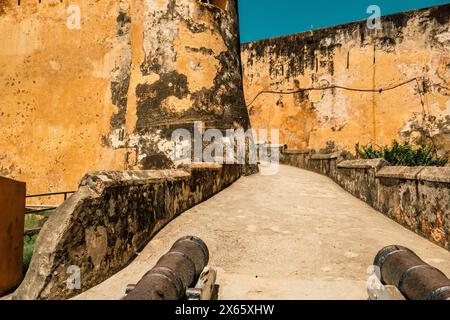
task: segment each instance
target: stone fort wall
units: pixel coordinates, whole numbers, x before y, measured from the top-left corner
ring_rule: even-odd
[[[242,61],[244,73],[244,90],[253,129],[280,128],[281,144],[287,144],[290,149],[321,149],[327,145],[333,145],[340,150],[353,150],[356,143],[390,144],[393,139],[404,139],[416,142],[433,141],[442,155],[450,155],[450,23],[450,4],[382,17],[380,30],[368,29],[366,21],[358,22],[282,37],[253,42],[242,45]],[[280,94],[294,92],[296,94]]]

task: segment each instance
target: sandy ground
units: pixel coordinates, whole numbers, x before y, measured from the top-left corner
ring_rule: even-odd
[[[172,245],[180,236],[193,235],[201,237],[208,245],[210,252],[210,265],[218,269],[219,299],[367,299],[366,287],[367,271],[378,251],[386,245],[396,244],[408,246],[429,263],[450,275],[450,253],[392,221],[346,192],[328,178],[317,174],[291,167],[282,166],[278,175],[270,176],[257,175],[243,178],[223,192],[183,214],[158,233],[133,263],[110,279],[75,298],[78,299],[121,299],[127,284],[136,283]]]

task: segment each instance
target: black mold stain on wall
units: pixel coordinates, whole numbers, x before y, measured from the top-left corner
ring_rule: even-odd
[[[140,165],[147,170],[159,169],[164,168],[171,168],[174,166],[171,160],[164,152],[160,150],[155,142],[149,139],[141,138],[139,142],[139,147],[141,151],[147,155],[140,161]]]
[[[112,103],[119,109],[111,118],[110,122],[112,130],[122,128],[125,124],[128,99],[128,93],[131,76],[131,37],[130,33],[131,27],[131,19],[126,12],[120,11],[116,21],[117,21],[117,25],[116,42],[124,44],[124,48],[121,54],[121,59],[120,64],[113,72],[113,79],[111,82],[111,93]]]
[[[160,75],[160,79],[151,85],[145,84],[140,84],[136,87],[137,107],[137,124],[136,128],[139,132],[146,128],[150,128],[156,124],[177,116],[164,111],[161,107],[161,103],[168,97],[173,96],[180,99],[184,98],[189,94],[188,85],[188,79],[186,75],[180,74],[173,70],[172,72]]]
[[[439,24],[444,25],[448,25],[450,21],[450,3],[445,5],[439,6],[437,6],[429,8],[429,12],[428,16],[433,20],[436,20]]]
[[[127,95],[129,86],[130,77],[128,77],[122,82],[111,82],[112,103],[118,107],[118,112],[112,116],[111,121],[111,127],[115,129],[119,128],[125,124],[126,112],[127,105],[128,99]]]

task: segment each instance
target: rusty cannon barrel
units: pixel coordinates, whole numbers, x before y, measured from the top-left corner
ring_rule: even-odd
[[[400,246],[388,246],[381,250],[375,258],[374,265],[380,268],[381,282],[386,285],[391,285],[396,286],[407,299],[414,300],[450,300],[450,279],[439,270],[426,263],[408,248]]]
[[[194,286],[196,282],[209,260],[209,252],[207,246],[201,239],[192,236],[188,236],[177,240],[168,253],[161,257],[153,269],[146,273],[140,281],[136,285],[124,298],[124,300],[178,300],[183,299],[187,288]]]

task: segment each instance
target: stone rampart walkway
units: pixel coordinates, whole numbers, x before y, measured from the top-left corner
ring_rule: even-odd
[[[274,176],[257,175],[243,178],[226,190],[209,200],[188,211],[172,222],[158,234],[131,265],[105,282],[76,298],[81,299],[120,299],[127,284],[136,283],[170,247],[180,236],[193,235],[201,237],[209,246],[211,258],[210,265],[218,269],[219,299],[367,299],[366,287],[367,271],[379,249],[387,245],[398,244],[411,248],[425,260],[450,276],[450,253],[399,225],[352,196],[326,177],[292,167],[282,166],[279,173]]]

